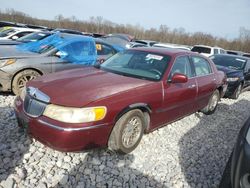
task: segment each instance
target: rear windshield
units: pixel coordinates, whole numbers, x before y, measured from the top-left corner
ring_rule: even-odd
[[[244,69],[245,63],[246,65],[246,60],[242,58],[229,56],[218,55],[216,56],[209,57],[212,59],[216,66],[222,66],[227,67],[233,69],[238,69],[236,70]]]
[[[195,52],[202,53],[210,54],[211,52],[211,48],[196,46],[194,47],[193,47],[191,51]]]

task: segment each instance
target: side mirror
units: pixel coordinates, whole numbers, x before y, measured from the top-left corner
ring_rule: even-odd
[[[171,83],[186,83],[188,80],[187,76],[183,74],[177,73],[176,73],[172,76],[171,81]]]
[[[16,36],[11,37],[12,40],[16,40],[20,37]]]
[[[64,58],[68,56],[68,53],[64,51],[58,51],[55,55],[60,58]]]

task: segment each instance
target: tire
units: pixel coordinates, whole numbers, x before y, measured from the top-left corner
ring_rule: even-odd
[[[109,138],[108,144],[108,148],[113,151],[117,152],[121,154],[127,154],[131,152],[137,147],[140,142],[144,132],[146,123],[145,122],[145,118],[141,110],[135,109],[137,110],[132,110],[124,114],[116,123],[113,129]],[[137,125],[136,127],[134,126]]]
[[[215,111],[217,107],[217,105],[220,99],[220,94],[218,90],[215,90],[213,94],[210,98],[208,103],[206,107],[201,110],[201,112],[202,112],[207,115],[213,114]]]
[[[238,99],[239,96],[242,90],[242,84],[239,84],[239,85],[236,89],[233,95],[229,97],[232,99]]]
[[[220,188],[229,188],[233,187],[231,185],[231,164],[233,153],[234,152],[232,152],[229,158],[223,173],[219,187]]]
[[[38,71],[27,69],[29,70],[24,70],[20,72],[17,74],[16,75],[13,80],[12,85],[12,91],[15,95],[19,95],[20,94],[22,89],[26,84],[29,81],[34,79],[39,76],[41,75],[37,72]]]

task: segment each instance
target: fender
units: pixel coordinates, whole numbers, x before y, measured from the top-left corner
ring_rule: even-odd
[[[145,130],[147,133],[150,127],[150,115],[152,112],[151,108],[148,104],[144,103],[133,103],[135,104],[131,104],[123,109],[121,112],[119,112],[115,119],[115,122],[117,122],[120,117],[129,111],[135,109],[139,109],[144,113],[146,122],[146,128]]]

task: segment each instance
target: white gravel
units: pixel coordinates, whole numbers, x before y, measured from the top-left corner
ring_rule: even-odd
[[[103,149],[99,150],[77,153],[66,153],[58,152],[44,146],[35,140],[31,140],[18,128],[15,116],[13,110],[13,104],[14,96],[0,94],[0,187],[9,188],[15,187],[22,188],[31,188],[36,187],[40,188],[53,187],[153,187],[174,187],[178,188],[183,187],[218,187],[225,165],[233,147],[239,130],[247,118],[250,114],[250,92],[244,92],[238,100],[222,99],[214,115],[208,116],[198,113],[192,115],[149,134],[144,136],[142,141],[136,150],[129,155],[121,156],[111,153]]]

